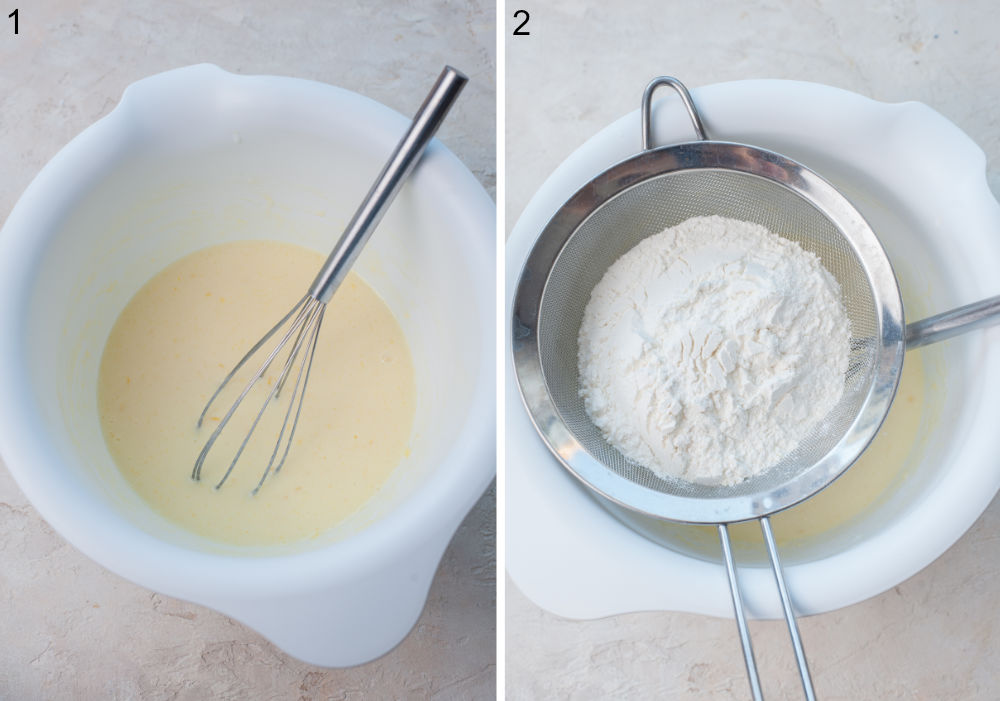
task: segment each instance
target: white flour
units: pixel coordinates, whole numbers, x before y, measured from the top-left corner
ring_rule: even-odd
[[[814,254],[756,224],[713,216],[693,218],[648,238],[617,260],[594,288],[579,331],[580,392],[588,414],[612,446],[660,476],[674,476],[696,483],[733,485],[768,468],[792,450],[840,400],[849,354],[849,323],[840,298],[839,285]]]

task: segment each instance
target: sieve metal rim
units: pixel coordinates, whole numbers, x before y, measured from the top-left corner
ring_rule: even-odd
[[[787,508],[815,494],[843,473],[861,454],[878,431],[894,397],[902,366],[904,350],[902,301],[890,261],[872,229],[848,200],[825,179],[801,164],[772,151],[745,144],[707,139],[642,151],[597,175],[565,202],[544,227],[523,265],[514,295],[511,323],[512,354],[518,388],[532,423],[551,452],[570,473],[598,495],[628,509],[666,520],[706,524],[729,523],[753,519]],[[669,495],[640,485],[616,473],[587,451],[564,423],[548,391],[539,353],[538,330],[541,303],[552,268],[572,235],[604,204],[646,181],[669,174],[696,170],[734,171],[764,179],[790,190],[821,212],[845,236],[869,278],[878,315],[878,350],[872,383],[861,410],[844,436],[823,459],[770,492],[712,498]]]

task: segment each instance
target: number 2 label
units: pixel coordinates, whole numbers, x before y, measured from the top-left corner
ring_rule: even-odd
[[[513,34],[515,36],[525,36],[530,35],[530,31],[524,30],[525,25],[529,22],[529,13],[525,10],[517,10],[513,16],[516,19],[523,14],[523,19],[519,25],[514,29]]]

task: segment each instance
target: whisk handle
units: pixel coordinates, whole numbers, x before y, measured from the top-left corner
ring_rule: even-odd
[[[309,289],[309,294],[323,303],[328,302],[356,259],[402,185],[415,166],[468,80],[467,76],[450,66],[445,67],[414,117],[409,128],[397,145],[391,156],[343,233]]]

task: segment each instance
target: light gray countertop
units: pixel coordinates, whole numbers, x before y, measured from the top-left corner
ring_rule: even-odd
[[[987,153],[989,186],[1000,196],[1000,44],[994,3],[983,0],[960,3],[926,0],[867,3],[856,0],[723,0],[707,3],[646,0],[612,3],[589,0],[555,0],[530,6],[530,37],[513,37],[513,6],[506,14],[506,211],[508,233],[535,191],[573,150],[620,116],[636,109],[643,86],[655,75],[676,75],[691,87],[750,78],[789,78],[838,86],[886,102],[914,100],[926,103],[962,128]],[[820,699],[996,699],[1000,693],[1000,622],[996,614],[1000,591],[1000,505],[995,501],[975,525],[953,548],[924,570],[883,595],[838,611],[801,620],[800,627]],[[506,687],[508,699],[599,698],[749,699],[749,689],[734,622],[683,613],[636,613],[592,621],[567,621],[536,607],[508,578],[506,592]],[[751,629],[766,698],[790,699],[803,697],[784,621],[754,622]]]
[[[248,699],[407,698],[486,699],[495,696],[495,501],[492,487],[469,514],[444,556],[423,614],[409,638],[383,658],[350,670],[325,670],[295,661],[247,628],[213,611],[150,592],[105,571],[64,542],[34,511],[4,468],[0,470],[0,699]],[[129,83],[153,73],[193,63],[210,62],[236,73],[286,75],[318,80],[359,92],[410,116],[444,63],[451,63],[471,76],[471,83],[438,135],[495,195],[495,7],[482,0],[456,4],[439,0],[331,3],[229,2],[73,2],[69,0],[9,1],[0,15],[0,217],[5,218],[37,171],[71,138],[112,109]],[[6,15],[19,5],[19,36]]]

